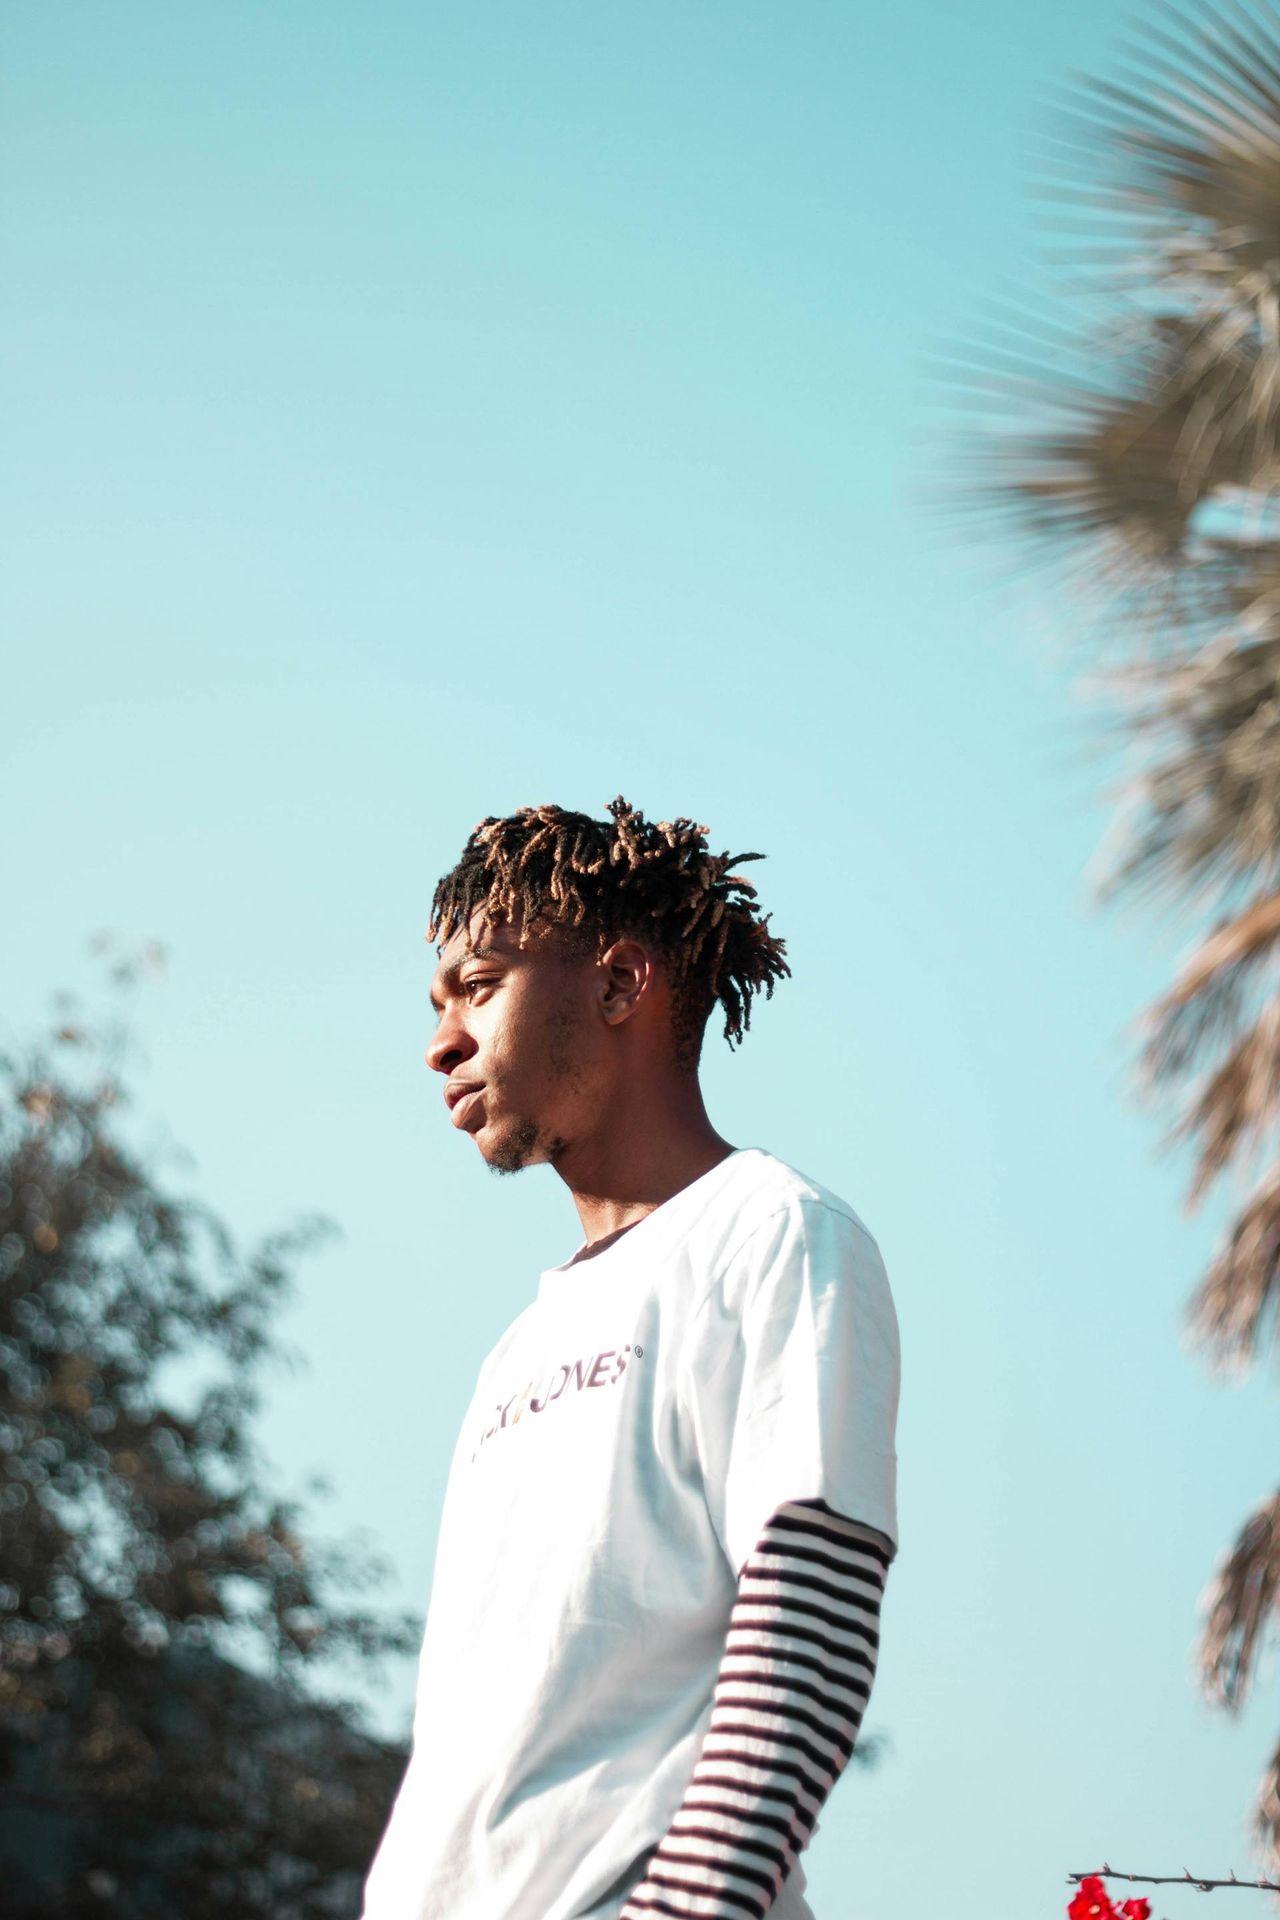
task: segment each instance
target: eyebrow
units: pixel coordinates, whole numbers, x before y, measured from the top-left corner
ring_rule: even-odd
[[[456,992],[460,982],[463,968],[472,960],[503,959],[507,957],[500,949],[492,945],[481,944],[468,949],[453,962],[443,970],[439,977],[447,995]],[[429,996],[432,1007],[438,1012],[442,1010],[443,1002],[434,985]]]

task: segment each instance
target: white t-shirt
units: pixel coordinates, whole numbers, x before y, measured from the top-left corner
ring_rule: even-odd
[[[679,1805],[705,1733],[739,1572],[773,1511],[785,1501],[818,1497],[897,1543],[895,1425],[899,1391],[899,1327],[879,1248],[851,1207],[765,1151],[738,1149],[595,1256],[543,1272],[537,1295],[485,1360],[450,1470],[420,1665],[412,1758],[365,1888],[365,1920],[613,1920]],[[803,1874],[795,1868],[770,1913],[778,1920],[804,1920]]]

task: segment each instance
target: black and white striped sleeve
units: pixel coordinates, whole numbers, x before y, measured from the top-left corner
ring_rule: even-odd
[[[787,1502],[776,1510],[741,1571],[715,1690],[710,1723],[683,1801],[622,1910],[621,1920],[657,1914],[692,1920],[763,1920],[812,1832],[823,1803],[852,1753],[877,1666],[881,1596],[895,1547],[880,1531],[835,1513],[819,1500]]]

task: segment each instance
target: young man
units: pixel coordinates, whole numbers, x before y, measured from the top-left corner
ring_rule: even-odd
[[[798,1858],[853,1747],[875,1674],[881,1594],[897,1546],[895,1425],[899,1386],[898,1326],[877,1244],[849,1205],[759,1148],[734,1148],[711,1127],[696,1077],[703,1027],[718,1002],[730,1044],[743,1038],[753,998],[790,971],[737,866],[760,855],[714,855],[692,821],[651,823],[619,797],[605,821],[546,805],[483,821],[435,892],[428,938],[440,944],[431,997],[439,1022],[428,1052],[453,1124],[500,1173],[549,1162],[571,1190],[585,1239],[572,1258],[540,1275],[536,1296],[485,1360],[451,1467],[421,1660],[412,1759],[367,1883],[363,1920],[638,1920],[653,1914],[721,1920],[811,1920]]]

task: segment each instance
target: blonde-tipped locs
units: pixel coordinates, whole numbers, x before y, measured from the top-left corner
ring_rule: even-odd
[[[755,888],[733,869],[764,855],[710,852],[706,828],[685,818],[652,823],[620,796],[610,803],[605,821],[549,804],[522,808],[510,816],[485,818],[472,833],[456,866],[439,881],[433,899],[427,939],[444,944],[478,912],[517,928],[522,944],[539,924],[559,928],[586,946],[628,933],[651,940],[671,970],[677,1004],[677,1051],[687,1062],[696,1062],[705,1021],[718,1000],[724,1009],[726,1040],[739,1044],[749,1026],[751,1001],[761,991],[770,998],[776,981],[789,974],[784,941],[769,931],[769,917],[758,912]]]

